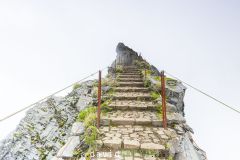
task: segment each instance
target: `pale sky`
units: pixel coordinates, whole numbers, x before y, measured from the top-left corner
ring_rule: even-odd
[[[111,64],[116,55],[115,49],[118,42],[122,42],[142,54],[148,61],[159,69],[163,69],[233,106],[239,109],[240,73],[240,2],[236,0],[203,0],[199,1],[191,0],[174,0],[168,1],[164,0],[86,0],[43,0],[39,1],[33,0],[0,0],[0,7],[0,110],[0,118],[70,84],[101,68]],[[188,87],[185,98],[185,109],[187,122],[195,132],[194,136],[197,143],[207,154],[209,160],[239,159],[240,129],[240,115],[230,110],[189,88]],[[24,114],[20,114],[0,124],[0,140],[15,127]]]

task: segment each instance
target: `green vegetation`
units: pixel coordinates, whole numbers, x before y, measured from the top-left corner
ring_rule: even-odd
[[[149,79],[145,79],[147,80],[144,80],[144,86],[149,88],[151,85],[151,81]]]
[[[83,122],[87,116],[91,113],[96,113],[97,107],[93,106],[89,106],[85,108],[86,109],[81,110],[79,114],[77,119],[78,121],[82,121]]]
[[[169,155],[167,159],[168,160],[174,160],[173,157],[174,156]]]
[[[60,128],[62,128],[66,122],[66,119],[60,118],[58,118],[56,119],[58,124]]]
[[[117,65],[116,68],[116,73],[122,73],[123,71],[123,66],[119,65]]]
[[[85,160],[91,160],[91,154],[90,149],[85,155]]]
[[[45,154],[46,150],[45,149],[41,147],[42,148],[37,148],[38,151],[40,155],[40,160],[46,160],[47,154]]]
[[[93,106],[88,106],[88,107],[81,111],[78,116],[77,121],[80,121],[84,123],[85,131],[84,135],[81,137],[83,138],[85,143],[90,147],[89,149],[95,148],[95,142],[97,138],[98,133],[98,129],[96,127],[96,115],[97,107]],[[75,150],[74,152],[74,156],[76,157],[81,156],[79,155],[83,152],[80,150]],[[107,101],[105,104],[103,102],[104,106],[107,106]]]
[[[152,91],[151,94],[151,96],[152,100],[156,100],[157,99],[160,97],[160,94],[156,92]]]
[[[96,112],[92,113],[90,113],[86,116],[84,120],[84,124],[85,128],[88,128],[90,126],[96,126],[96,120],[97,116],[96,118]]]
[[[95,147],[95,142],[97,138],[98,130],[95,126],[89,126],[86,130],[84,135],[85,139],[85,143],[92,147]]]
[[[162,114],[162,105],[161,104],[157,104],[156,109],[157,107],[157,112],[161,114]]]
[[[76,82],[73,86],[73,90],[77,89],[81,87],[81,84],[77,83]]]
[[[159,81],[161,81],[161,77],[159,76],[154,76],[154,80]]]
[[[31,136],[31,143],[34,144],[40,141],[40,137],[39,132],[38,134],[37,131],[35,136]]]
[[[110,111],[112,111],[112,109],[113,108],[109,107],[109,105],[111,102],[111,100],[106,100],[105,102],[101,104],[101,109],[102,113],[106,113]]]
[[[65,143],[63,140],[59,139],[58,141],[62,146],[66,144]]]
[[[140,61],[139,60],[135,60],[134,63],[135,65],[142,69],[150,69],[151,67],[149,63],[144,60]]]
[[[81,158],[82,151],[80,150],[82,149],[77,149],[73,151],[73,156],[76,158]]]
[[[13,136],[17,138],[21,138],[23,135],[23,133],[17,132],[16,133],[15,132]]]

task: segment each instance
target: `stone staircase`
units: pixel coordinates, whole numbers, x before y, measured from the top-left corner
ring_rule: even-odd
[[[133,159],[137,160],[158,159],[167,159],[169,149],[167,145],[168,140],[177,137],[175,130],[171,129],[164,130],[161,126],[162,126],[162,121],[160,115],[157,110],[156,105],[152,101],[149,89],[144,87],[143,77],[140,71],[137,67],[133,66],[127,66],[129,67],[124,67],[123,72],[118,75],[117,81],[118,85],[115,89],[112,102],[109,105],[113,110],[105,115],[102,115],[101,120],[100,135],[97,141],[97,147],[99,152],[108,150],[115,151],[129,151],[134,154],[126,155],[122,155],[122,159]],[[175,120],[175,116],[168,115],[168,123],[173,123],[180,120]],[[150,155],[145,153],[151,153]]]

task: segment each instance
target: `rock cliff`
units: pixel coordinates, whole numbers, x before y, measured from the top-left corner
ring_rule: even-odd
[[[91,92],[93,81],[89,81],[82,84],[80,88],[73,90],[70,94],[65,97],[51,97],[46,101],[39,104],[35,106],[31,109],[27,111],[26,116],[21,121],[14,132],[9,135],[6,139],[1,142],[0,147],[0,160],[26,160],[51,159],[57,152],[65,143],[71,132],[71,126],[75,121],[78,114],[79,110],[84,109],[88,104],[92,102],[92,96]]]

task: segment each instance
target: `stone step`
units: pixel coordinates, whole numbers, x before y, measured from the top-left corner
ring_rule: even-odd
[[[123,72],[141,72],[141,70],[137,69],[123,69]]]
[[[138,67],[136,66],[124,66],[123,69],[138,69]]]
[[[144,93],[149,92],[148,88],[142,87],[141,87],[116,87],[115,90],[117,92],[146,92]]]
[[[100,136],[97,141],[99,145],[97,146],[100,148],[108,148],[114,150],[119,149],[132,150],[151,151],[155,151],[159,153],[164,153],[168,152],[168,148],[165,148],[166,144],[173,138],[177,137],[176,131],[172,129],[164,130],[163,128],[159,127],[152,127],[136,125],[118,125],[120,126],[112,127],[107,127],[103,126],[99,128]]]
[[[118,75],[137,75],[141,76],[142,74],[139,72],[124,72]]]
[[[119,87],[144,87],[144,83],[142,82],[118,82]]]
[[[143,82],[143,79],[141,78],[118,78],[118,81],[121,82]]]
[[[150,95],[150,93],[140,92],[115,92],[115,94],[113,96],[113,100],[142,100],[149,101],[153,98]]]
[[[155,112],[151,111],[129,111],[116,110],[112,111],[107,113],[109,114],[105,115],[102,115],[101,118],[101,124],[102,126],[115,125],[133,125],[152,126],[157,127],[162,126],[162,119],[160,113]],[[181,124],[186,122],[184,118],[181,114],[177,113],[167,113],[167,121],[168,125]]]
[[[119,75],[118,78],[143,78],[143,76],[141,75],[127,75],[121,74],[123,75]]]
[[[121,110],[148,110],[148,111],[152,110],[156,110],[156,104],[155,106],[152,102],[148,101],[131,101],[121,100],[123,101],[115,100],[117,101],[113,101],[109,104],[109,108],[110,107],[114,109]]]

